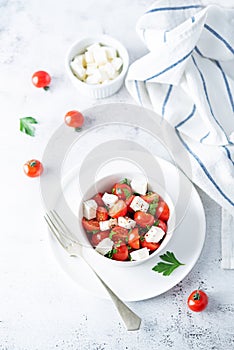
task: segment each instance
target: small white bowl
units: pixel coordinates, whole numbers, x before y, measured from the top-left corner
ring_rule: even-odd
[[[96,36],[84,38],[74,43],[68,51],[66,58],[65,65],[67,73],[73,84],[78,89],[80,93],[91,98],[98,99],[107,97],[115,93],[119,90],[122,85],[128,69],[129,63],[129,58],[128,53],[124,46],[117,40],[109,36],[105,35]],[[123,61],[123,66],[121,71],[119,75],[114,79],[104,84],[96,84],[92,85],[81,81],[73,73],[70,66],[70,63],[75,56],[84,53],[86,48],[95,43],[100,43],[106,46],[110,46],[116,49],[119,55]]]
[[[176,223],[175,216],[175,207],[171,198],[164,188],[163,188],[157,184],[157,179],[148,179],[148,190],[153,191],[159,194],[165,201],[169,205],[170,215],[167,225],[168,227],[166,235],[161,244],[159,248],[152,253],[146,258],[141,260],[135,261],[119,261],[110,259],[100,254],[91,246],[81,222],[83,215],[83,208],[82,206],[83,202],[93,197],[96,193],[100,192],[102,193],[106,192],[110,192],[114,184],[126,178],[132,179],[136,174],[128,172],[126,173],[120,173],[107,176],[97,181],[94,185],[90,187],[84,195],[81,203],[80,203],[78,216],[79,220],[78,224],[79,228],[78,232],[81,232],[82,237],[79,237],[85,246],[92,249],[97,259],[105,259],[105,263],[114,266],[126,267],[135,266],[145,262],[159,254],[163,250],[164,250],[173,235]]]

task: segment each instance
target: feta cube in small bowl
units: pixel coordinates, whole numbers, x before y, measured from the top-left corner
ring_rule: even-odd
[[[65,65],[67,73],[74,86],[78,89],[80,93],[89,97],[97,99],[107,97],[118,91],[122,85],[129,65],[129,58],[128,53],[124,46],[117,40],[107,35],[100,35],[102,36],[97,36],[85,38],[74,43],[67,53]]]
[[[144,262],[161,252],[166,246],[172,237],[175,226],[175,207],[168,193],[158,185],[156,179],[147,179],[142,175],[138,175],[131,173],[123,174],[110,175],[96,182],[87,192],[84,196],[82,204],[79,209],[79,230],[85,238],[87,243],[101,259],[105,259],[107,263],[123,266],[134,266]]]

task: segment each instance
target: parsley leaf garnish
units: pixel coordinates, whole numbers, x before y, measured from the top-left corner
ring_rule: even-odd
[[[125,178],[123,180],[118,183],[122,184],[126,184],[130,186],[131,181],[129,179]]]
[[[116,232],[115,231],[111,231],[109,235],[109,238],[112,239],[113,237],[114,234],[115,236]]]
[[[151,269],[154,271],[161,273],[165,276],[169,276],[174,270],[180,266],[185,265],[177,260],[173,252],[171,252],[167,251],[166,253],[160,256],[160,257],[164,262],[160,262],[155,266]]]
[[[122,191],[124,192],[126,199],[129,199],[131,196],[131,192],[125,188],[123,188]]]
[[[148,211],[150,214],[154,216],[155,215],[158,204],[158,198],[157,198],[151,203],[150,203]]]
[[[108,252],[105,256],[111,259],[113,258],[113,254],[117,253],[117,249],[114,248]]]
[[[37,120],[35,118],[31,117],[23,117],[25,118],[20,118],[20,131],[25,133],[26,134],[30,136],[35,136],[35,126],[34,128],[33,124],[38,124]]]
[[[154,222],[153,226],[158,226],[159,224],[159,220],[158,220]]]

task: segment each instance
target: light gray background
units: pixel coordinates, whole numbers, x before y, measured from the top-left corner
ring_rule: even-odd
[[[140,331],[133,333],[126,332],[112,306],[111,302],[95,298],[83,291],[63,272],[52,254],[47,238],[47,230],[42,217],[43,213],[41,202],[39,179],[28,179],[22,172],[22,165],[25,161],[34,157],[40,159],[48,140],[54,131],[61,123],[64,115],[68,110],[76,108],[81,110],[100,103],[117,102],[135,103],[123,87],[119,93],[103,101],[92,101],[79,95],[65,75],[64,66],[64,57],[69,46],[80,37],[100,33],[112,35],[121,41],[128,49],[131,62],[147,52],[135,32],[135,23],[151,1],[141,0],[112,2],[107,0],[66,1],[0,0],[0,58],[1,154],[1,221],[0,248],[0,350],[17,350],[78,349],[82,350],[141,349],[234,349],[234,299],[233,295],[234,279],[234,271],[225,271],[220,268],[221,251],[220,242],[220,207],[204,194],[199,191],[205,208],[207,220],[207,237],[202,254],[197,264],[186,279],[167,293],[154,299],[130,304],[133,309],[144,319]],[[186,305],[186,300],[189,293],[200,285],[209,294],[210,302],[206,311],[199,314],[189,312]],[[38,69],[45,69],[53,75],[51,91],[46,93],[33,87],[31,83],[31,74]],[[40,120],[35,139],[19,133],[18,118],[30,115]]]

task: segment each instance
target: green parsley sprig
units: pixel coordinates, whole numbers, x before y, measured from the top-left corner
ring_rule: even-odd
[[[174,270],[180,266],[185,265],[177,260],[173,252],[166,251],[168,252],[164,253],[166,254],[160,255],[160,258],[165,262],[160,262],[155,266],[151,269],[154,271],[161,273],[165,276],[169,276]]]
[[[34,128],[33,124],[38,124],[37,120],[35,118],[31,117],[23,117],[25,118],[20,118],[20,131],[25,133],[26,134],[30,136],[35,136],[35,126]]]

